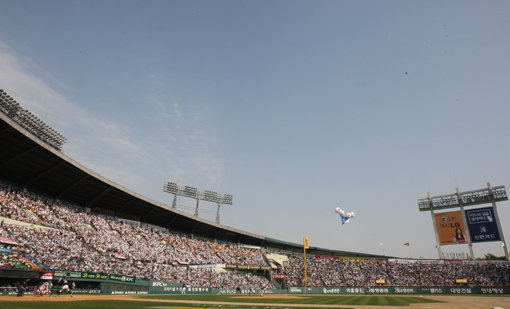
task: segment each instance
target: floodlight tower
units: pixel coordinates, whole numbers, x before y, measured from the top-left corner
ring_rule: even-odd
[[[0,111],[6,115],[15,122],[34,135],[39,139],[54,148],[60,151],[67,140],[64,136],[41,120],[29,111],[21,107],[19,103],[10,96],[4,90],[0,89]]]
[[[233,199],[232,195],[228,194],[222,194],[208,190],[202,191],[196,188],[188,186],[179,185],[175,183],[171,182],[165,182],[163,188],[164,192],[174,194],[174,198],[172,204],[172,209],[177,207],[177,195],[184,196],[190,198],[196,199],[196,204],[195,209],[194,216],[199,217],[199,201],[201,200],[210,202],[217,203],[216,222],[218,224],[220,224],[220,209],[222,204],[232,205]]]

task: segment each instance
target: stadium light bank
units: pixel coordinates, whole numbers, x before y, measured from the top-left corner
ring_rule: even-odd
[[[220,209],[222,204],[227,205],[232,205],[233,201],[233,196],[229,194],[222,194],[215,192],[207,190],[202,191],[194,187],[181,185],[171,182],[165,182],[163,188],[163,192],[174,194],[174,200],[173,198],[172,208],[176,208],[177,204],[177,195],[182,196],[190,198],[196,199],[196,205],[195,209],[194,216],[198,217],[199,213],[199,200],[210,202],[217,203],[216,222],[218,224],[220,224]]]
[[[45,123],[29,111],[21,107],[19,103],[10,96],[2,89],[0,89],[0,111],[6,115],[15,122],[28,131],[33,134],[39,139],[59,151],[62,151],[63,146],[67,140],[66,137]]]

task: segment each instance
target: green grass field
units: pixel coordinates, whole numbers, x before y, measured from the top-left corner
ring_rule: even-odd
[[[10,308],[45,309],[43,308],[60,309],[84,309],[111,308],[115,309],[154,308],[239,308],[244,309],[255,308],[274,309],[291,308],[292,304],[309,305],[309,306],[299,308],[317,308],[317,305],[344,305],[342,306],[357,305],[390,306],[407,306],[414,303],[425,303],[438,302],[424,297],[419,297],[371,296],[299,295],[302,297],[291,299],[265,298],[239,298],[234,296],[220,295],[164,295],[158,296],[139,296],[140,301],[120,300],[90,300],[67,302],[63,299],[60,301],[33,301],[29,302],[21,301],[2,301],[0,296],[0,308],[5,309]],[[199,302],[218,302],[223,304],[204,304]],[[171,300],[177,302],[159,302],[156,300]],[[269,304],[281,304],[285,306],[272,306]],[[255,306],[253,303],[260,304],[268,304]],[[147,302],[142,300],[147,298]],[[289,304],[288,308],[285,304]]]
[[[300,295],[295,299],[287,299],[269,298],[257,297],[256,295],[252,298],[247,298],[228,295],[194,295],[190,296],[184,295],[151,295],[147,296],[140,296],[141,298],[178,300],[183,299],[188,300],[225,302],[248,303],[257,303],[261,304],[265,303],[292,304],[308,304],[313,305],[318,304],[341,305],[360,305],[391,306],[407,306],[412,303],[418,303],[437,302],[421,297],[412,296],[408,297],[397,296],[399,297],[378,295],[370,296],[356,296],[334,295]]]

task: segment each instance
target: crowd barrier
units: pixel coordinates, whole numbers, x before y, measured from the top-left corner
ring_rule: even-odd
[[[380,294],[399,295],[404,294],[427,295],[436,295],[440,294],[453,295],[506,295],[510,294],[510,287],[506,286],[504,287],[374,287],[370,288],[362,287],[329,287],[325,288],[315,287],[292,287],[288,289],[270,290],[263,291],[263,294],[314,294],[359,295],[375,295]],[[148,290],[114,290],[92,289],[75,289],[72,294],[95,294],[118,295],[136,295],[159,294],[221,294],[230,295],[234,294],[249,295],[251,294],[258,295],[262,294],[260,290],[247,290],[245,289],[238,291],[234,289],[222,289],[195,287],[186,287],[184,293],[181,286],[159,286],[157,287],[149,287]],[[17,290],[1,291],[0,295],[17,295]],[[23,295],[31,295],[36,294],[32,291],[26,291]]]
[[[184,288],[182,284],[152,279],[146,280],[133,277],[102,273],[57,270],[51,273],[41,273],[38,278],[41,282],[45,280],[52,280],[54,284],[59,278],[66,276],[69,282],[92,282],[96,283],[97,288],[89,289],[74,289],[73,294],[101,294],[130,295],[153,294],[242,294],[246,295],[253,294],[259,295],[264,294],[312,294],[363,295],[392,294],[400,295],[405,294],[433,295],[437,294],[460,295],[510,295],[510,286],[470,286],[466,285],[442,287],[416,287],[412,286],[406,287],[388,286],[366,287],[290,287],[286,289],[263,290],[257,289],[224,289],[189,286]],[[4,291],[0,289],[0,295],[13,295],[18,292],[13,288]],[[32,276],[27,276],[26,271],[15,271],[25,278],[37,279]],[[27,296],[35,293],[32,291],[24,291]],[[19,276],[8,276],[12,278],[22,278]]]
[[[460,294],[464,295],[473,294],[510,294],[510,286],[498,287],[477,287],[479,286],[471,287],[468,286],[464,287],[385,287],[381,286],[381,287],[314,287],[291,287],[287,290],[289,294],[358,294],[362,295],[369,294],[418,294],[422,295],[433,294]]]

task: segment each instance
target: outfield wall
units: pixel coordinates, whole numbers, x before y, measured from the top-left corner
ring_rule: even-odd
[[[323,294],[346,295],[374,295],[381,294],[400,295],[404,294],[425,295],[436,295],[440,294],[455,295],[510,295],[510,287],[504,287],[375,287],[368,289],[364,287],[331,287],[323,288],[315,287],[311,288],[297,287],[292,287],[288,289],[272,290],[265,290],[263,294]],[[74,289],[73,294],[95,294],[118,295],[136,295],[159,294],[183,294],[182,288],[175,286],[169,286],[154,289],[142,290],[118,290],[96,289]],[[238,292],[234,289],[216,289],[197,287],[186,287],[185,294],[225,294],[230,295],[234,294],[247,295],[253,294],[260,295],[260,290],[242,290]],[[14,290],[9,291],[1,291],[0,295],[15,295],[18,293]],[[24,295],[33,295],[34,291],[25,291]]]
[[[288,289],[274,290],[266,290],[263,294],[323,294],[346,295],[374,295],[381,294],[400,295],[404,294],[425,295],[436,295],[440,294],[455,295],[510,295],[510,287],[505,287],[376,287],[368,289],[364,287],[335,287],[321,288],[315,287],[311,288],[297,287],[293,287]],[[142,290],[111,290],[93,289],[89,290],[81,289],[77,289],[72,292],[75,294],[95,294],[118,295],[136,295],[159,294],[182,294],[182,288],[174,286],[170,286],[156,289]],[[253,294],[260,295],[260,290],[241,290],[239,294],[235,289],[216,289],[196,287],[187,287],[184,294],[225,294],[230,295],[234,294],[247,295]],[[2,291],[0,295],[16,295],[16,290]],[[24,295],[33,295],[34,291],[25,291]]]
[[[510,294],[510,286],[498,287],[462,287],[457,287],[372,287],[370,288],[362,287],[291,287],[287,290],[289,294],[358,294],[363,295],[368,294],[372,295],[377,294],[418,294],[422,295],[431,294],[457,294],[461,295],[478,294]]]
[[[153,279],[149,280],[140,279],[133,277],[102,273],[70,271],[52,271],[52,280],[54,285],[60,277],[66,276],[69,281],[96,283],[97,288],[89,289],[74,289],[75,294],[103,294],[128,295],[151,294],[183,294],[183,287],[180,283],[162,281]],[[473,286],[429,287],[403,287],[381,286],[379,287],[290,287],[288,289],[264,290],[263,294],[326,294],[349,295],[406,294],[432,295],[437,294],[462,295],[510,295],[510,286],[485,287]],[[48,273],[34,271],[6,270],[0,270],[0,279],[21,281],[32,280],[31,285],[49,280],[42,276]],[[189,294],[253,294],[260,295],[260,289],[254,290],[243,289],[239,291],[235,289],[223,289],[187,286],[184,293]],[[0,295],[12,295],[17,293],[12,289],[8,291],[0,291]],[[34,293],[30,291],[25,291],[27,295]]]

